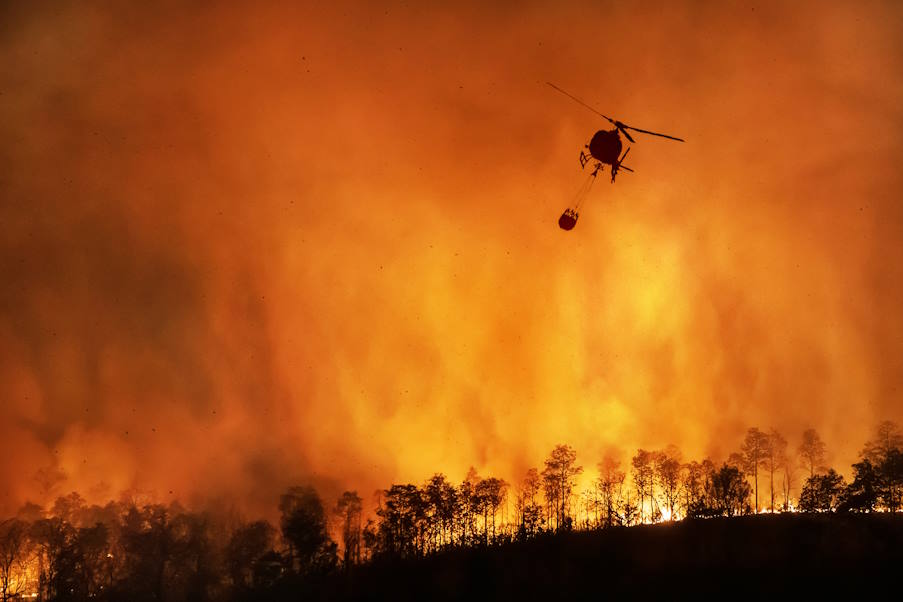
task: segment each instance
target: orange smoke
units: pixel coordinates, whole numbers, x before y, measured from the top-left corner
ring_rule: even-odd
[[[5,413],[0,448],[1,512],[77,488],[93,502],[136,488],[195,503],[226,497],[253,512],[273,511],[277,494],[289,484],[311,480],[330,495],[345,486],[363,492],[442,471],[459,480],[469,466],[513,480],[561,441],[574,446],[583,465],[592,466],[607,452],[678,445],[688,458],[732,452],[748,426],[777,427],[792,441],[809,425],[820,429],[838,468],[847,468],[878,419],[903,419],[899,398],[903,375],[901,140],[903,117],[901,7],[894,3],[847,6],[812,2],[787,6],[614,5],[413,7],[399,3],[261,8],[255,6],[119,8],[87,3],[3,7],[0,107],[0,275],[0,391]],[[542,84],[549,79],[627,123],[684,137],[687,144],[642,137],[614,187],[600,179],[574,231],[565,235],[555,222],[582,180],[576,154],[603,122]]]

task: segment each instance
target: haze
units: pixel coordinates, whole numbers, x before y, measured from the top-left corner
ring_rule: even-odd
[[[285,486],[310,481],[327,493],[423,480],[439,470],[460,481],[469,466],[514,481],[559,442],[571,444],[587,467],[609,454],[677,444],[687,457],[727,456],[750,426],[779,428],[795,445],[803,428],[817,427],[839,468],[849,466],[879,419],[901,420],[903,372],[903,175],[903,6],[898,3],[533,3],[310,3],[277,5],[185,3],[35,2],[0,7],[0,283],[1,514],[77,489],[92,503],[135,489],[196,504],[228,499],[250,512],[271,512]],[[565,234],[555,223],[584,178],[576,156],[604,121],[547,87],[550,80],[625,123],[683,137],[687,144],[640,136],[615,186],[600,177],[574,231]]]

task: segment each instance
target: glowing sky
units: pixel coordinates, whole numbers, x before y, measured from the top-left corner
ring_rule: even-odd
[[[310,480],[331,494],[346,486],[364,492],[443,471],[458,481],[469,466],[513,480],[561,441],[576,447],[580,462],[592,467],[605,453],[678,444],[686,457],[728,454],[749,426],[778,427],[794,446],[804,427],[818,427],[838,468],[846,469],[878,419],[903,420],[903,174],[903,5],[897,2],[701,3],[378,3],[165,3],[38,2],[0,7],[0,444],[1,512],[76,489],[95,502],[133,487],[192,502],[226,497],[253,511],[270,511],[285,486]],[[640,136],[615,186],[601,177],[570,234],[555,224],[583,180],[576,155],[603,121],[543,84],[554,82],[628,124],[681,136],[687,144]]]

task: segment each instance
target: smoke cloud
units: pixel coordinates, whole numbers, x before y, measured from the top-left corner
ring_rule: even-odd
[[[819,429],[840,469],[849,465],[878,419],[903,420],[903,244],[903,142],[903,8],[897,3],[591,3],[537,4],[319,3],[275,6],[165,3],[136,7],[104,2],[34,3],[0,7],[0,290],[1,513],[75,489],[97,502],[131,488],[199,504],[228,499],[252,513],[273,512],[279,491],[296,482],[312,482],[328,495],[350,487],[363,492],[443,471],[459,480],[470,465],[512,480],[564,441],[591,467],[606,453],[677,444],[689,458],[730,453],[749,426],[779,428],[793,443],[807,426]],[[600,176],[573,232],[563,233],[555,222],[582,182],[577,153],[604,121],[544,85],[549,80],[629,124],[684,137],[687,144],[639,137],[615,186]]]

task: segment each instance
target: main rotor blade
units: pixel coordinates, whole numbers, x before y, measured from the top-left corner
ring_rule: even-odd
[[[685,142],[683,139],[668,135],[654,132],[622,124],[623,128],[629,129],[643,133],[666,138],[671,139],[676,141]]]
[[[626,130],[628,129],[647,134],[666,138],[682,142],[686,142],[683,139],[668,135],[654,132],[626,125],[619,121],[614,120],[600,112],[580,99],[555,85],[547,81],[546,84],[598,115],[602,117],[617,127],[631,143],[635,141]]]
[[[549,86],[560,92],[591,111],[607,120],[613,124],[615,124],[615,121],[609,117],[603,114],[591,106],[574,96],[560,88],[550,82],[546,82]]]
[[[617,122],[616,125],[620,131],[631,143],[635,143],[635,141],[626,130],[624,125],[619,122]]]

